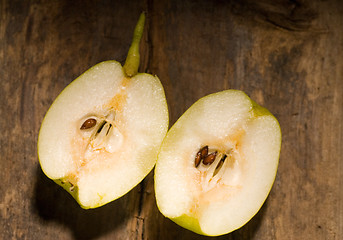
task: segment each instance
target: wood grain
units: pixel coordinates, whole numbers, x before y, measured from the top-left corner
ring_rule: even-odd
[[[207,239],[182,228],[162,216],[156,207],[153,184],[153,172],[140,184],[123,197],[103,207],[92,210],[84,210],[62,189],[45,176],[39,167],[36,145],[40,124],[51,103],[64,87],[83,72],[100,61],[112,59],[124,62],[135,24],[141,11],[147,11],[147,25],[141,48],[142,56],[141,70],[158,75],[164,85],[170,112],[170,124],[174,123],[193,102],[210,93],[231,88],[243,90],[256,101],[269,109],[279,120],[283,132],[281,156],[277,177],[270,195],[260,211],[248,224],[232,233],[215,239],[343,239],[343,131],[342,127],[343,111],[343,6],[340,0],[312,1],[263,0],[225,1],[220,0],[160,1],[155,0],[113,1],[37,1],[0,0],[0,163],[0,239]]]

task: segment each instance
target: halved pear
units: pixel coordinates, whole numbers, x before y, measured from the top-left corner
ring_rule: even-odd
[[[172,127],[167,134],[162,144],[155,170],[155,191],[158,207],[161,213],[183,227],[203,235],[215,236],[225,234],[239,228],[249,221],[259,210],[268,196],[275,178],[278,165],[281,142],[281,132],[279,124],[275,117],[266,109],[258,105],[240,90],[227,90],[209,95],[200,99],[185,112]]]
[[[161,143],[168,129],[168,112],[166,100],[163,88],[159,79],[155,76],[143,73],[137,73],[139,62],[139,44],[143,31],[145,17],[143,13],[136,26],[133,40],[124,68],[117,61],[105,61],[94,66],[75,80],[64,89],[52,104],[45,116],[40,129],[38,141],[38,152],[40,164],[45,174],[70,193],[83,208],[93,208],[101,206],[122,196],[138,184],[151,171],[155,164]]]

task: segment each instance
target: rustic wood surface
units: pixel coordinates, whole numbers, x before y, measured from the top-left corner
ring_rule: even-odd
[[[120,199],[97,209],[91,210],[82,210],[69,194],[46,177],[39,167],[36,145],[40,124],[51,103],[64,87],[83,72],[100,61],[114,59],[123,63],[130,43],[133,29],[141,11],[147,11],[147,24],[141,48],[142,57],[141,70],[158,75],[164,85],[170,113],[171,126],[193,102],[209,93],[231,88],[243,90],[259,103],[267,107],[278,119],[282,127],[283,141],[278,172],[272,191],[259,213],[241,229],[216,239],[343,239],[343,128],[343,2],[339,0],[317,1],[280,0],[244,1],[203,0],[177,1],[142,0],[126,1],[40,1],[0,0],[0,144],[0,239],[180,239],[208,239],[182,228],[162,216],[156,206],[153,185],[153,173],[149,174],[144,181]]]

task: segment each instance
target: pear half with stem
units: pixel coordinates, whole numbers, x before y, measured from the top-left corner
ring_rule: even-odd
[[[269,194],[277,172],[281,142],[281,132],[279,124],[275,117],[266,109],[257,104],[241,91],[235,90],[226,90],[202,98],[192,105],[178,120],[169,131],[162,144],[155,170],[155,191],[157,204],[161,213],[183,227],[203,235],[215,236],[225,234],[239,228],[249,221],[259,210]]]
[[[45,174],[70,193],[83,208],[93,208],[101,206],[122,196],[142,181],[155,165],[161,143],[168,129],[168,110],[164,90],[158,78],[147,73],[138,73],[139,61],[139,45],[144,27],[145,17],[144,12],[140,17],[136,26],[132,43],[124,66],[115,61],[105,61],[94,66],[68,85],[55,100],[47,112],[41,125],[38,140],[38,154],[41,167]]]

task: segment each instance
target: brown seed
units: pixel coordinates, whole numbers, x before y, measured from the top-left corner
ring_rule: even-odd
[[[202,159],[207,156],[208,152],[208,146],[204,146],[204,147],[200,149],[196,155],[195,160],[195,167],[198,167]]]
[[[95,126],[97,121],[95,120],[97,119],[90,118],[88,119],[84,122],[80,128],[82,130],[83,130],[91,128]]]
[[[203,158],[207,156],[208,154],[208,146],[205,146],[200,150],[201,154],[201,158]]]
[[[195,158],[195,167],[198,167],[200,163],[201,159],[201,158],[200,154],[197,154]]]
[[[212,164],[214,161],[217,155],[217,152],[212,152],[212,153],[206,156],[203,160],[203,164],[205,165]]]

